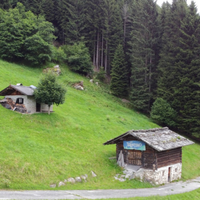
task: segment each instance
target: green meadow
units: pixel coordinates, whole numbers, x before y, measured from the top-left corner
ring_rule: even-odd
[[[58,78],[67,88],[66,100],[64,104],[58,106],[54,105],[54,112],[49,115],[45,113],[29,115],[17,113],[0,106],[0,189],[51,189],[50,184],[57,183],[71,177],[75,177],[86,174],[88,175],[88,181],[80,183],[66,185],[55,189],[111,189],[142,188],[153,187],[148,183],[142,183],[136,180],[121,182],[114,179],[115,174],[122,173],[121,168],[117,166],[115,159],[108,159],[115,156],[115,145],[110,145],[104,146],[103,143],[131,129],[145,129],[158,127],[148,117],[137,112],[130,108],[119,99],[111,95],[108,88],[102,85],[97,85],[90,83],[88,79],[72,72],[65,66],[61,64],[62,75]],[[2,90],[10,84],[22,83],[27,86],[32,85],[37,86],[42,73],[42,68],[32,68],[25,66],[10,63],[0,60],[0,90]],[[185,180],[200,176],[200,147],[197,143],[183,148],[183,168],[182,179]],[[80,91],[73,88],[70,83],[84,81],[85,91]],[[92,170],[98,175],[94,179],[91,175]],[[45,67],[53,67],[52,63]]]

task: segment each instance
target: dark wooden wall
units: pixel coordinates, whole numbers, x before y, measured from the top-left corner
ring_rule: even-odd
[[[124,149],[123,145],[123,141],[118,141],[120,142],[116,143],[116,158],[118,159],[119,154],[121,150],[122,150],[124,157],[124,159],[125,163],[130,164],[142,166],[143,168],[150,169],[155,169],[166,166],[179,163],[182,163],[182,147],[170,150],[159,152],[153,149],[153,148],[146,144],[146,151],[128,150]],[[132,136],[128,136],[125,138],[123,138],[124,141],[137,140],[139,140]]]
[[[156,152],[153,148],[146,144],[146,151],[143,152],[143,167],[149,169],[153,169],[153,165],[155,165],[156,168]]]
[[[23,94],[18,91],[13,91],[12,94],[9,95],[21,95]]]
[[[157,166],[158,168],[174,164],[181,163],[182,163],[182,148],[180,148],[182,147],[170,150],[159,152],[157,152]]]
[[[146,151],[131,150],[127,150],[123,148],[123,141],[121,141],[116,144],[116,158],[118,159],[119,154],[121,150],[122,150],[124,157],[124,159],[125,163],[129,164],[138,165],[144,167],[144,168],[153,169],[153,167],[154,163],[156,167],[156,152],[153,148],[146,144]],[[141,141],[131,136],[128,136],[122,140],[128,141],[132,140],[136,140]]]

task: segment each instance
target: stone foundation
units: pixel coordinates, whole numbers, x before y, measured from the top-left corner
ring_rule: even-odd
[[[172,165],[171,165],[164,167],[158,169],[154,171],[152,170],[141,168],[138,171],[134,172],[133,171],[134,175],[135,178],[139,178],[142,181],[147,181],[153,184],[159,185],[160,184],[165,184],[172,181],[177,180],[181,178],[182,168],[182,164],[180,163]]]

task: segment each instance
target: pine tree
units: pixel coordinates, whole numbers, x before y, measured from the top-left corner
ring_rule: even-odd
[[[177,121],[179,130],[186,132],[188,131],[190,134],[197,135],[199,131],[199,121],[200,123],[199,112],[200,104],[198,99],[200,98],[199,92],[200,72],[199,68],[200,64],[199,54],[200,50],[200,36],[199,32],[200,28],[200,18],[193,2],[189,9],[185,2],[180,0],[178,1],[174,1],[170,10],[171,15],[167,16],[171,18],[166,19],[163,36],[163,44],[160,62],[158,67],[159,71],[158,91],[158,95],[169,102],[174,110],[175,109],[178,114]]]
[[[123,46],[119,44],[115,52],[114,57],[112,64],[112,70],[111,77],[112,75],[110,88],[111,90],[113,95],[117,96],[118,97],[127,97],[128,93],[128,86],[127,73],[127,69],[124,52],[123,50]]]
[[[152,78],[156,70],[157,58],[156,53],[157,55],[157,46],[159,39],[158,18],[158,14],[156,8],[156,3],[152,0],[143,0],[141,1],[135,1],[132,8],[133,9],[132,14],[132,23],[131,40],[128,44],[131,46],[130,51],[130,61],[132,66],[131,69],[131,92],[130,96],[131,100],[136,108],[145,112],[149,112],[151,104],[153,88],[155,79]]]
[[[68,28],[70,12],[70,2],[71,4],[70,0],[69,1],[63,0],[59,0],[57,1],[56,12],[56,21],[58,22],[57,27],[59,31],[58,32],[58,37],[61,44],[66,44],[66,42],[65,41],[68,35]]]
[[[86,17],[88,26],[85,29],[84,34],[86,41],[86,43],[90,50],[93,60],[93,64],[97,71],[103,66],[107,74],[110,74],[111,64],[118,43],[121,43],[122,39],[122,26],[120,14],[120,10],[115,0],[87,0],[86,3],[86,7],[88,11]]]
[[[56,0],[45,0],[42,6],[43,12],[45,16],[46,20],[54,24],[55,26],[56,24],[56,18],[55,20],[56,16],[55,17],[57,9],[56,4]]]
[[[11,2],[13,1],[9,0],[1,0],[0,4],[0,8],[8,10],[10,7],[11,9]]]
[[[121,16],[120,12],[120,8],[116,2],[115,0],[104,0],[104,7],[105,15],[103,32],[105,41],[105,51],[104,49],[105,55],[105,61],[103,66],[105,67],[105,70],[107,74],[110,74],[112,64],[111,64],[114,58],[115,51],[118,45],[122,43],[123,35],[123,29]]]

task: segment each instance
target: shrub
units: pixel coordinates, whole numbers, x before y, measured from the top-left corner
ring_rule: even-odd
[[[52,61],[56,62],[57,63],[65,62],[66,60],[66,54],[63,49],[64,48],[60,47],[58,48],[53,46],[52,49]]]
[[[76,43],[73,45],[68,45],[64,47],[67,56],[67,60],[68,64],[72,71],[79,72],[77,73],[83,74],[87,74],[91,72],[92,70],[92,65],[90,56],[88,48],[87,48],[83,42],[78,42],[80,43]]]
[[[26,60],[30,62],[33,65],[43,64],[49,61],[51,61],[51,49],[50,45],[46,42],[37,34],[36,34],[32,36],[27,38],[24,43],[24,46],[26,50],[25,59]]]
[[[100,67],[100,71],[97,73],[96,78],[97,79],[102,82],[104,82],[106,78],[106,74],[103,67]]]
[[[22,4],[18,2],[16,7],[7,11],[0,10],[0,58],[16,61],[17,60],[25,60],[30,62],[31,64],[36,65],[45,63],[47,61],[51,60],[51,50],[52,42],[55,37],[53,34],[54,30],[53,25],[49,22],[47,22],[43,16],[35,16],[31,11],[26,12],[25,8]]]
[[[153,120],[162,125],[166,125],[171,126],[169,127],[175,126],[176,111],[172,108],[168,102],[161,98],[157,98],[155,102],[154,102],[152,106],[150,115]]]

